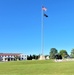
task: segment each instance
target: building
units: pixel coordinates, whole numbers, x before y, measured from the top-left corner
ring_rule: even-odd
[[[27,60],[27,55],[25,55],[21,53],[0,53],[0,61],[10,61],[23,60]]]

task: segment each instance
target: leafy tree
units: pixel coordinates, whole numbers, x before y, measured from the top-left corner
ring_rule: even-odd
[[[28,54],[27,59],[28,60],[32,60],[33,59],[37,60],[38,59],[40,55],[31,55],[29,56]]]
[[[28,56],[27,55],[27,60],[32,60],[32,55]]]
[[[33,59],[37,60],[39,57],[39,55],[33,55],[32,58]]]
[[[64,58],[67,58],[68,56],[68,54],[66,50],[60,50],[59,54]]]
[[[62,56],[60,54],[56,54],[55,57],[57,59],[62,59]]]
[[[31,61],[32,59],[32,55],[31,54],[29,58],[30,58]]]
[[[39,59],[39,55],[36,55],[35,59],[37,59],[35,60]]]
[[[33,54],[32,59],[35,59],[36,57],[36,55],[34,55]]]
[[[58,52],[56,48],[51,48],[50,51],[50,58],[53,59],[55,58],[55,56]]]
[[[72,49],[71,52],[71,57],[74,58],[74,49]]]

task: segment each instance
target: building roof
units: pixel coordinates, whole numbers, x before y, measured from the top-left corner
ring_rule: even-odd
[[[22,53],[0,53],[0,56],[18,56]]]

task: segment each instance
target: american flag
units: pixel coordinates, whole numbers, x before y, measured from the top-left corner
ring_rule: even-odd
[[[46,9],[43,5],[42,8],[42,10],[46,11],[47,9],[47,7]]]

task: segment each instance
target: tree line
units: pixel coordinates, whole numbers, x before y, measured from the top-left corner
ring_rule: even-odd
[[[63,58],[74,58],[74,49],[72,49],[70,55],[68,54],[67,50],[63,50],[63,49],[58,52],[59,51],[55,48],[51,48],[49,54],[50,59],[60,58],[59,57],[62,59]]]
[[[27,58],[27,60],[34,60],[35,58],[35,60],[39,59],[40,55],[28,55]]]
[[[34,55],[36,54],[32,55],[27,55],[27,60],[38,60],[40,58],[40,54],[38,55]],[[50,55],[45,55],[45,58],[48,56]]]
[[[72,49],[70,55],[68,54],[67,50],[65,50],[63,49],[58,52],[59,51],[55,48],[51,48],[49,54],[49,55],[45,55],[45,59],[47,56],[49,56],[50,59],[55,59],[56,57],[56,59],[69,58],[74,58],[74,49]],[[40,54],[38,55],[33,54],[35,55],[29,55],[27,56],[27,60],[35,60],[33,59],[38,60],[40,56]]]

